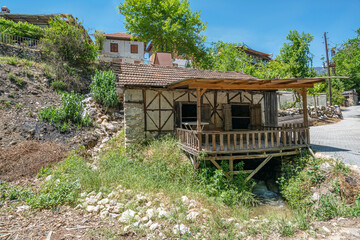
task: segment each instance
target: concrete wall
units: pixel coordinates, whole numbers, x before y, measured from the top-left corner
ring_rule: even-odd
[[[296,99],[295,94],[292,92],[283,91],[279,91],[277,92],[278,102],[278,109],[281,109],[283,105],[284,106],[288,105],[290,103],[295,101]],[[326,93],[322,93],[316,96],[315,95],[315,99],[317,106],[326,106],[327,101],[327,97]],[[307,98],[308,106],[314,106],[314,98],[312,95],[308,95]],[[296,107],[302,108],[301,102],[296,105]]]
[[[18,46],[1,43],[0,44],[0,56],[18,56],[16,57],[24,58],[35,61],[40,61],[41,59],[41,54],[40,50],[32,49],[27,48]]]
[[[106,39],[104,42],[103,46],[101,59],[110,61],[113,59],[121,59],[123,63],[124,62],[129,63],[133,63],[136,61],[140,61],[140,63],[144,63],[144,42],[131,41],[123,40],[114,40]],[[110,43],[117,43],[118,45],[118,52],[111,52],[110,49]],[[138,45],[138,52],[137,54],[133,53],[131,53],[131,45]]]

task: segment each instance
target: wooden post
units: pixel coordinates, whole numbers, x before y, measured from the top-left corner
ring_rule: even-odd
[[[302,91],[303,107],[304,123],[305,127],[309,127],[308,121],[308,117],[307,102],[307,97],[306,88],[303,88]]]
[[[197,90],[197,128],[199,143],[199,149],[197,150],[201,151],[202,149],[202,137],[201,120],[201,92],[200,88],[195,89]]]

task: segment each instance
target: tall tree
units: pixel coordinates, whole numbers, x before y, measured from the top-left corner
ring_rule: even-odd
[[[125,16],[125,27],[129,33],[133,34],[138,39],[145,42],[152,42],[155,51],[163,51],[176,53],[187,58],[195,57],[201,53],[202,45],[207,38],[200,33],[206,29],[206,24],[204,24],[200,18],[200,12],[196,11],[191,11],[188,0],[126,0],[118,6],[119,12]]]
[[[287,74],[295,78],[310,77],[315,75],[312,65],[313,54],[310,51],[310,44],[314,37],[308,33],[300,33],[295,30],[290,30],[290,31],[286,38],[289,42],[285,43],[281,49],[279,54],[276,59],[283,62],[288,66],[286,70]]]
[[[336,75],[344,76],[348,76],[351,78],[343,80],[343,85],[346,90],[353,88],[355,88],[359,93],[360,89],[360,27],[356,31],[356,37],[352,39],[349,39],[344,43],[336,49],[336,53],[333,59],[335,63]]]

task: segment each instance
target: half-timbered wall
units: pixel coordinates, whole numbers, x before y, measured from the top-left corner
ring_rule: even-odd
[[[144,138],[147,134],[153,135],[161,133],[167,133],[175,131],[177,119],[176,109],[179,103],[196,103],[197,100],[196,91],[191,90],[165,89],[124,89],[124,104],[125,126],[126,137],[130,142],[140,138]],[[268,108],[264,105],[264,92],[260,91],[233,91],[208,90],[203,95],[201,100],[203,105],[207,105],[206,108],[210,110],[210,121],[218,128],[223,128],[224,124],[223,106],[227,104],[240,104],[261,105],[261,123],[266,125],[265,112]],[[276,105],[276,103],[267,103]]]

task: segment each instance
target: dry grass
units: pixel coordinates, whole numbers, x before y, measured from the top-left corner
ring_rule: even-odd
[[[18,180],[24,178],[30,178],[36,176],[40,169],[44,166],[44,167],[60,161],[66,157],[67,153],[66,149],[61,145],[57,143],[51,142],[42,142],[29,141],[27,142],[23,142],[13,147],[0,149],[0,179],[7,181],[13,181]]]

